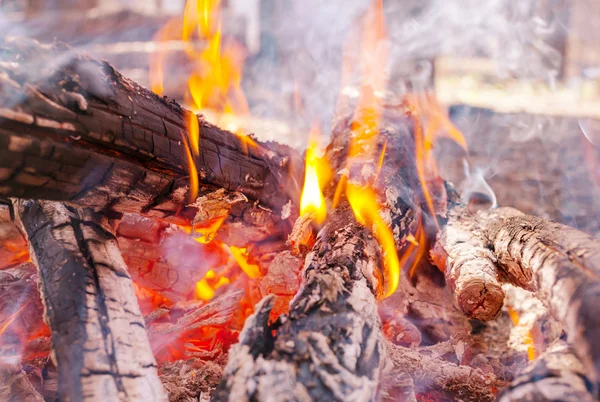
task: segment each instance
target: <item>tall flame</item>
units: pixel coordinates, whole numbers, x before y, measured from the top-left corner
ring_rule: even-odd
[[[222,37],[221,8],[221,0],[187,0],[182,18],[171,19],[153,38],[160,42],[180,40],[185,44],[184,51],[192,70],[188,78],[188,100],[200,111],[216,114],[215,123],[232,131],[240,138],[243,150],[247,153],[249,146],[256,146],[254,140],[243,132],[237,119],[249,116],[249,108],[241,87],[242,69],[245,57],[245,48],[232,40],[224,41]],[[188,140],[184,139],[185,147],[191,149],[187,156],[191,179],[189,200],[194,200],[198,185],[194,181],[197,173],[193,167],[194,158],[199,155],[199,126],[197,117],[192,113],[187,116]],[[150,82],[152,90],[158,94],[163,96],[167,55],[164,49],[153,53],[150,58]]]
[[[368,187],[360,187],[348,182],[346,189],[348,200],[358,222],[367,227],[371,227],[375,236],[381,247],[384,255],[385,279],[385,292],[384,296],[387,297],[394,293],[399,284],[400,272],[400,265],[393,235],[391,230],[385,221],[381,218],[378,208],[373,207],[378,205],[376,192]]]
[[[317,223],[323,223],[327,214],[327,207],[325,199],[321,190],[330,177],[329,167],[326,161],[318,155],[318,140],[320,133],[317,125],[315,123],[309,137],[309,145],[306,152],[305,171],[305,178],[300,201],[300,211],[301,215],[309,213],[314,214],[314,218]]]

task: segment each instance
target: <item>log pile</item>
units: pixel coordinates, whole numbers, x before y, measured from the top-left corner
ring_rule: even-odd
[[[109,65],[75,53],[63,45],[42,46],[34,42],[3,40],[0,44],[0,93],[0,195],[8,197],[0,211],[0,282],[0,338],[27,344],[10,363],[0,353],[0,395],[10,400],[102,400],[208,400],[436,400],[503,401],[548,399],[591,400],[597,397],[599,350],[595,344],[600,242],[576,230],[508,208],[476,212],[461,203],[451,184],[435,177],[424,183],[416,160],[419,117],[407,105],[383,103],[381,123],[366,152],[350,151],[363,129],[355,116],[337,121],[326,154],[335,177],[323,190],[328,203],[334,204],[321,225],[309,215],[297,216],[299,159],[293,150],[274,144],[247,145],[244,139],[215,127],[168,100],[155,95],[123,77]],[[211,296],[202,300],[198,286],[215,269],[228,283],[210,287]],[[13,324],[20,314],[43,316],[51,331]],[[200,129],[199,151],[190,170],[191,117]],[[23,310],[16,314],[5,294],[14,294],[29,288]],[[391,244],[382,241],[381,224],[390,232]],[[198,197],[189,198],[193,181],[198,181]],[[402,271],[394,271],[391,254],[398,257]],[[369,202],[357,205],[358,194]]]

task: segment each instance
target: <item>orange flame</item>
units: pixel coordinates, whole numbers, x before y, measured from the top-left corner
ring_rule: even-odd
[[[387,46],[387,36],[383,11],[382,0],[375,0],[372,6],[367,10],[363,26],[361,42],[360,57],[358,61],[359,72],[362,78],[362,83],[357,105],[355,111],[354,120],[358,123],[353,130],[353,140],[350,147],[350,157],[354,157],[360,154],[370,156],[374,151],[376,138],[379,132],[379,124],[382,113],[381,102],[376,98],[385,92],[388,79],[386,69],[389,59],[389,52]],[[345,63],[352,63],[351,56],[345,55]],[[348,47],[352,49],[353,45]]]
[[[261,277],[260,269],[257,265],[248,263],[248,253],[246,248],[241,248],[230,246],[229,249],[231,253],[240,267],[246,274],[249,278],[254,279]]]
[[[434,146],[439,138],[445,137],[452,139],[467,152],[467,145],[463,135],[453,124],[438,102],[433,94],[429,93],[422,94],[406,95],[406,102],[412,113],[415,121],[415,152],[417,172],[427,207],[431,215],[435,220],[437,226],[437,220],[430,185],[430,179],[438,178],[436,161],[433,151]]]
[[[318,156],[318,149],[317,138],[321,136],[317,125],[314,125],[309,138],[309,145],[306,152],[305,173],[305,178],[300,201],[300,214],[303,215],[308,213],[312,213],[316,222],[320,224],[324,222],[327,214],[327,207],[325,199],[322,192],[322,189],[327,181],[329,181],[331,174],[330,169],[326,161]]]
[[[536,344],[536,338],[533,327],[521,335],[522,342],[527,348],[527,357],[529,361],[534,360],[538,354]],[[520,325],[521,318],[519,312],[512,307],[513,306],[508,306],[508,312],[509,316],[515,327]],[[542,340],[543,343],[543,337]]]
[[[377,196],[371,188],[367,187],[360,187],[348,182],[346,189],[348,200],[358,222],[367,227],[371,227],[373,232],[381,247],[384,255],[385,277],[385,298],[394,293],[398,286],[399,282],[400,265],[392,232],[386,223],[381,217],[378,210],[375,206],[379,205],[377,200]]]
[[[211,300],[214,296],[217,289],[226,284],[230,283],[229,279],[224,276],[218,277],[212,269],[206,273],[205,277],[196,283],[196,294],[198,298],[202,300],[207,301]]]

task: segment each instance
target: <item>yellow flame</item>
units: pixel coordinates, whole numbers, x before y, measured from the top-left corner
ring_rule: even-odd
[[[199,156],[199,145],[200,129],[197,115],[194,113],[189,113],[187,118],[187,122],[188,134],[190,141],[191,149],[194,156]]]
[[[305,178],[300,201],[300,214],[303,215],[308,213],[312,213],[316,222],[320,224],[324,222],[327,214],[327,207],[325,199],[321,190],[331,178],[331,172],[328,164],[325,158],[319,157],[317,139],[320,135],[317,125],[314,125],[309,138],[309,145],[306,152],[305,171]]]
[[[223,276],[222,276],[215,280],[216,276],[215,272],[211,269],[206,273],[205,277],[196,283],[196,296],[200,299],[206,301],[211,300],[214,296],[217,289],[226,284],[230,283],[229,279]]]
[[[199,181],[198,174],[194,159],[187,140],[184,134],[182,132],[182,138],[187,160],[189,172],[190,180],[190,190],[188,196],[188,202],[191,203],[195,201],[198,193]]]
[[[260,269],[257,265],[248,263],[248,253],[246,248],[241,248],[230,246],[229,248],[233,256],[240,267],[246,274],[246,275],[252,279],[260,278]]]
[[[376,194],[371,188],[357,186],[351,183],[347,183],[346,188],[347,196],[351,207],[358,222],[366,227],[370,227],[375,237],[378,241],[382,249],[384,258],[385,285],[384,298],[392,295],[398,287],[400,275],[400,265],[396,249],[393,235],[387,224],[381,217],[379,213],[379,205]]]

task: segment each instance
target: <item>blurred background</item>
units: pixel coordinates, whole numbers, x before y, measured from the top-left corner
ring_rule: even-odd
[[[466,198],[475,194],[571,225],[598,236],[600,231],[600,8],[591,0],[383,0],[386,31],[383,37],[390,55],[384,66],[388,80],[386,91],[398,97],[408,92],[433,92],[468,141],[469,155],[451,143],[443,143],[436,149],[442,176],[454,182]],[[261,139],[276,140],[304,150],[312,122],[319,121],[325,134],[335,116],[340,96],[353,97],[352,86],[342,81],[346,54],[354,54],[358,59],[374,57],[361,49],[360,40],[352,36],[372,0],[221,0],[222,37],[240,44],[235,53],[241,60],[240,79],[248,110],[244,127]],[[185,0],[110,1],[106,0],[1,0],[0,5],[0,34],[31,37],[44,42],[65,41],[76,49],[109,61],[125,76],[194,108],[188,81],[196,66],[189,56],[190,43],[203,49],[205,38],[188,39],[181,35]],[[160,89],[153,80],[152,69],[162,65]]]

